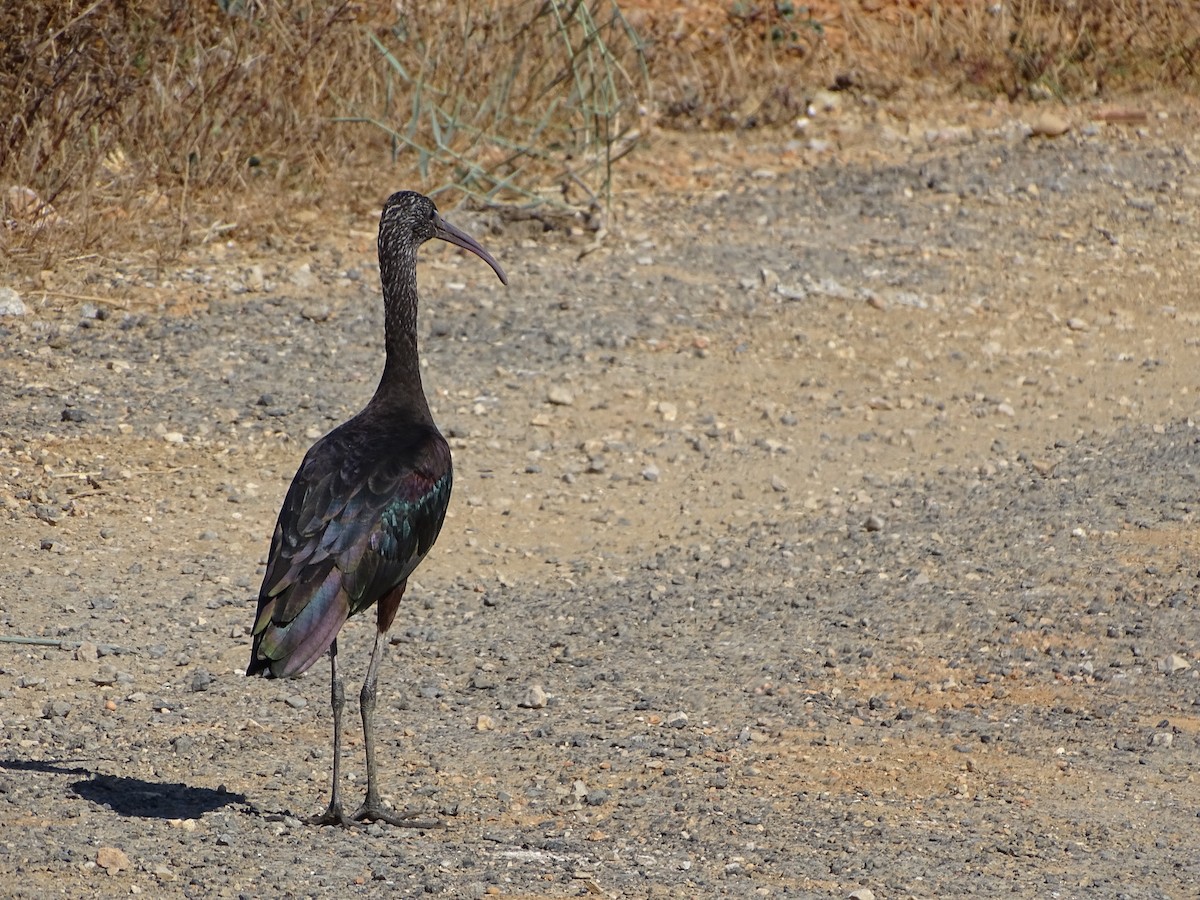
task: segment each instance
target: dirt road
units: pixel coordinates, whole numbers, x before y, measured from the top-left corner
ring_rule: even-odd
[[[1195,110],[1160,100],[1142,125],[1096,125],[1085,108],[1064,111],[1073,130],[1054,140],[1027,136],[1036,108],[840,109],[799,136],[659,137],[651,164],[630,175],[606,239],[446,210],[502,259],[512,283],[504,290],[478,260],[429,246],[422,260],[424,382],[455,457],[455,496],[440,542],[411,585],[379,683],[386,800],[442,818],[439,831],[317,829],[299,823],[326,801],[330,745],[326,669],[287,684],[242,678],[256,591],[278,503],[307,445],[365,403],[379,374],[381,321],[372,216],[305,215],[287,244],[204,244],[167,272],[130,258],[96,262],[90,302],[26,296],[27,315],[0,317],[0,636],[41,642],[0,644],[0,873],[13,897],[187,896],[718,897],[1191,897],[1200,881],[1197,554],[1200,131]],[[373,626],[353,621],[340,644],[349,679],[361,679]],[[362,789],[361,742],[353,715],[346,745],[351,797]]]

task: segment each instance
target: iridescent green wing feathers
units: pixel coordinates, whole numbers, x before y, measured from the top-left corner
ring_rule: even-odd
[[[250,675],[268,668],[277,677],[300,674],[325,652],[348,617],[366,609],[404,582],[431,548],[441,528],[450,497],[452,478],[448,446],[434,428],[416,428],[384,447],[349,429],[338,429],[310,449],[287,494],[275,530],[256,617]]]

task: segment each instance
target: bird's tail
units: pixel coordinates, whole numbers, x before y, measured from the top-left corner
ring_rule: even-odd
[[[326,652],[350,614],[349,599],[343,586],[341,573],[335,566],[305,599],[292,595],[300,586],[293,585],[276,597],[261,598],[259,612],[255,625],[251,659],[246,675],[266,674],[270,677],[291,677],[301,674]],[[281,613],[299,607],[299,612],[289,621],[280,621]]]

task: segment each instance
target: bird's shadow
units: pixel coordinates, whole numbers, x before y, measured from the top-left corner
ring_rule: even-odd
[[[121,816],[160,819],[180,819],[197,818],[208,812],[233,804],[247,804],[247,798],[242,794],[219,789],[193,787],[180,783],[147,781],[141,779],[95,773],[85,768],[42,761],[0,759],[0,769],[12,771],[33,771],[66,776],[87,776],[68,785],[71,792],[85,800],[109,808]]]

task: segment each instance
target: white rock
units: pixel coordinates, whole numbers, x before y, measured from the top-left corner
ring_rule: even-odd
[[[27,313],[27,309],[18,292],[11,288],[5,287],[0,287],[0,316],[22,316]]]
[[[1071,129],[1069,123],[1062,117],[1050,112],[1044,112],[1030,123],[1031,134],[1036,136],[1051,137],[1059,137]]]
[[[1192,667],[1185,658],[1177,654],[1172,654],[1158,661],[1158,670],[1166,674],[1171,675],[1190,669]]]
[[[540,684],[534,684],[528,690],[524,698],[520,701],[519,706],[531,709],[541,709],[546,707],[548,703],[548,696]]]
[[[564,406],[568,406],[573,405],[574,401],[573,393],[568,389],[560,385],[557,385],[550,388],[547,395],[547,401],[553,405]]]

